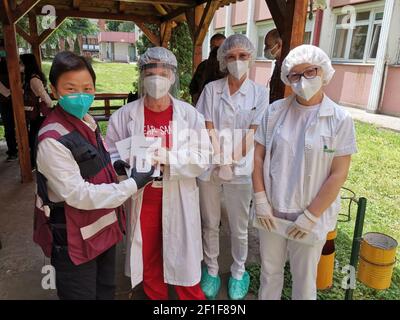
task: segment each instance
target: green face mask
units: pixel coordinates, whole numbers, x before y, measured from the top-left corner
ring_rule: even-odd
[[[0,58],[6,57],[6,51],[4,50],[0,50]]]
[[[90,108],[94,100],[94,95],[85,93],[76,93],[72,94],[68,94],[60,97],[58,101],[61,107],[68,113],[76,117],[77,118],[82,120],[84,116]]]

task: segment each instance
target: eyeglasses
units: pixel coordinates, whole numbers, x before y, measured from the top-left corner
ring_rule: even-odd
[[[300,81],[301,77],[303,77],[306,79],[314,79],[318,74],[319,69],[320,71],[320,67],[309,67],[311,68],[307,68],[303,73],[289,73],[289,75],[287,75],[287,79],[288,79],[290,83],[296,83]]]

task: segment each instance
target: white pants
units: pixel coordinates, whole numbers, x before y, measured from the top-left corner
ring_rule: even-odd
[[[219,248],[219,230],[221,218],[221,196],[223,196],[229,223],[231,238],[231,253],[234,261],[231,267],[231,274],[235,279],[240,280],[245,272],[245,264],[248,252],[248,234],[249,212],[252,190],[252,184],[235,184],[223,183],[218,179],[212,176],[211,181],[203,181],[199,180],[200,202],[200,206],[202,221],[202,226],[204,261],[208,268],[208,273],[214,276],[218,275],[219,268],[218,264]]]
[[[302,244],[293,240],[289,240],[277,234],[266,231],[259,230],[261,263],[261,270],[259,296],[259,300],[280,300],[284,281],[284,267],[288,257],[292,276],[292,300],[316,300],[317,296],[316,281],[318,264],[325,241],[319,241],[313,246]]]

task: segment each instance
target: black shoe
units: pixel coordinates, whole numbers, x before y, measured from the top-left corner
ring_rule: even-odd
[[[18,159],[18,155],[8,155],[7,159],[5,160],[8,162],[16,161]]]

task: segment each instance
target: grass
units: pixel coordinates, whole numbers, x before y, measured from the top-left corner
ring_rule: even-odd
[[[385,233],[400,241],[400,134],[391,131],[379,129],[372,125],[356,122],[357,139],[359,152],[353,158],[350,174],[345,186],[351,189],[359,196],[367,197],[368,202],[364,228],[364,232],[375,231]],[[137,78],[137,72],[135,66],[130,64],[110,63],[102,63],[94,61],[93,65],[97,76],[97,92],[119,93],[123,92],[127,93],[133,89],[133,83]],[[354,228],[355,208],[352,209],[352,223],[339,223],[338,237],[336,241],[336,251],[337,267],[334,277],[334,287],[330,290],[318,293],[321,299],[344,299],[344,290],[339,287],[344,276],[341,272],[342,267],[348,264]],[[354,299],[400,299],[400,267],[396,264],[391,286],[388,290],[378,291],[368,288],[358,283],[354,295]],[[251,290],[257,294],[259,283],[259,265],[252,265],[248,267],[251,275]],[[283,298],[290,298],[290,277],[287,273]],[[51,62],[44,60],[43,67],[44,73],[48,76]],[[103,122],[99,125],[105,134],[107,123]],[[4,137],[3,127],[0,125],[0,140]],[[398,249],[397,258],[400,261],[400,249]],[[343,207],[347,206],[343,202]]]
[[[400,155],[400,134],[387,130],[380,129],[368,124],[356,122],[357,140],[359,152],[353,157],[350,174],[345,186],[355,192],[357,196],[367,197],[367,208],[363,234],[370,231],[385,233],[400,241],[400,167],[399,163]],[[343,267],[349,263],[356,210],[356,205],[352,210],[352,219],[350,223],[339,223],[338,230],[338,236],[335,243],[336,249],[336,266],[334,274],[334,284],[332,288],[318,293],[319,299],[333,299],[340,300],[344,299],[345,290],[341,289],[341,283],[345,274],[341,273]],[[398,262],[394,269],[391,286],[388,290],[379,291],[369,288],[357,281],[353,299],[371,300],[400,299],[400,267]],[[248,267],[251,278],[251,291],[257,294],[259,285],[259,266],[254,264]],[[287,269],[285,275],[285,287],[283,293],[283,299],[290,299],[290,275]],[[343,201],[342,215],[346,213],[348,203]],[[397,249],[397,262],[400,258],[400,249]]]

